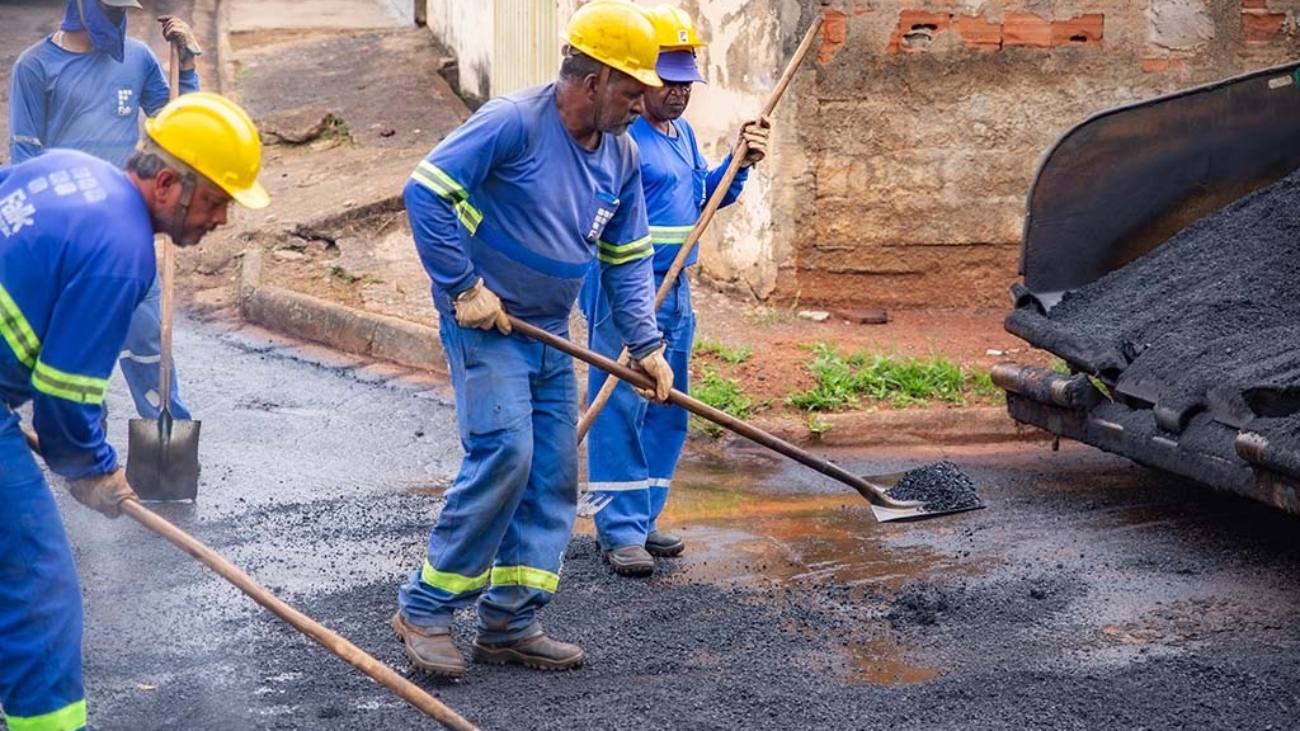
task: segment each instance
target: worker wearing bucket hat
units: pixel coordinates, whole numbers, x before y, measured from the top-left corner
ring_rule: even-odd
[[[676,405],[647,403],[621,382],[593,423],[587,444],[589,493],[612,500],[594,516],[598,540],[613,571],[622,575],[648,575],[654,570],[654,557],[676,556],[685,548],[682,539],[656,527],[687,435],[689,413]],[[655,287],[659,286],[728,166],[730,157],[710,169],[701,153],[692,127],[683,118],[694,84],[705,80],[697,65],[696,50],[704,47],[689,16],[674,6],[662,5],[649,9],[661,47],[655,70],[665,85],[646,90],[643,114],[630,128],[641,155],[641,171],[654,253]],[[687,374],[695,327],[688,277],[679,274],[656,318],[665,337],[667,358],[675,377],[675,389],[688,392]],[[622,347],[612,326],[617,306],[609,301],[600,278],[592,276],[585,283],[579,300],[588,323],[589,348],[614,359]],[[748,176],[749,168],[765,156],[768,125],[765,119],[743,124],[741,133],[748,142],[748,152],[721,205],[735,202]],[[593,373],[588,381],[589,401],[596,399],[607,376]],[[695,264],[699,255],[693,251],[686,264]]]
[[[399,610],[390,621],[413,667],[452,678],[465,673],[465,663],[449,632],[456,610],[477,603],[477,630],[472,659],[488,664],[513,663],[540,669],[568,669],[585,661],[583,648],[550,638],[536,617],[557,591],[561,563],[577,513],[577,386],[571,357],[513,331],[506,313],[559,336],[567,336],[569,312],[590,265],[596,261],[603,283],[620,304],[615,331],[642,369],[655,380],[654,397],[666,400],[672,380],[654,318],[650,245],[636,147],[624,133],[639,116],[644,89],[661,84],[654,71],[658,48],[652,24],[637,6],[624,0],[603,0],[582,6],[568,22],[564,56],[557,82],[491,99],[420,162],[403,192],[416,244],[431,281],[465,455],[429,539],[425,557],[398,592]]]
[[[9,106],[11,163],[20,163],[53,148],[77,149],[122,167],[139,141],[139,115],[155,116],[170,98],[167,77],[154,53],[143,43],[127,36],[127,9],[142,7],[134,0],[67,0],[59,30],[24,51],[13,66]],[[134,320],[119,363],[140,416],[151,420],[159,418],[160,288],[155,282]],[[194,57],[202,52],[194,31],[175,15],[158,17],[164,38],[182,48],[178,92],[184,94],[199,90]],[[190,413],[181,400],[173,371],[170,411],[178,419],[190,419]]]
[[[15,409],[30,400],[38,447],[48,469],[66,479],[72,496],[79,502],[112,518],[119,514],[121,502],[134,496],[98,419],[110,376],[135,310],[155,277],[154,233],[170,233],[175,244],[194,244],[225,219],[232,198],[250,207],[266,206],[268,199],[257,179],[262,154],[257,131],[242,109],[218,95],[200,93],[183,96],[162,109],[149,126],[147,145],[128,160],[124,171],[86,153],[55,149],[22,164],[0,167],[0,496],[6,515],[0,526],[0,704],[9,729],[76,730],[86,727],[87,716],[82,669],[83,608],[75,564],[54,497],[28,445]]]

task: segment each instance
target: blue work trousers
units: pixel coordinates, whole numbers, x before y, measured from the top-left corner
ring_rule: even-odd
[[[83,611],[76,568],[55,501],[19,429],[19,417],[0,405],[0,505],[4,505],[0,528],[0,701],[10,729],[38,729],[52,731],[78,731],[86,726],[86,713],[82,660]]]
[[[608,494],[614,499],[594,517],[599,544],[606,550],[632,545],[644,545],[649,532],[656,530],[656,522],[664,507],[679,458],[688,434],[689,413],[675,405],[650,403],[640,396],[626,383],[620,382],[593,424],[587,438],[588,491]],[[674,372],[674,388],[684,393],[688,392],[688,372],[695,329],[689,282],[682,273],[657,313],[657,322],[666,342],[665,357]],[[615,359],[624,347],[612,320],[610,304],[594,275],[585,281],[580,301],[588,323],[590,349]],[[589,402],[595,398],[608,376],[592,367],[588,383]],[[656,274],[656,291],[663,275]]]
[[[488,643],[507,643],[539,632],[535,614],[556,592],[562,561],[576,514],[577,486],[576,424],[577,420],[577,389],[571,357],[520,335],[503,336],[495,330],[464,328],[445,315],[440,321],[440,336],[448,361],[462,446],[466,453],[429,540],[425,564],[413,573],[399,591],[399,606],[409,622],[422,627],[450,626],[453,612],[478,599],[478,639]]]
[[[160,278],[156,276],[146,296],[134,312],[119,363],[140,418],[155,420],[159,417],[161,409],[160,384],[161,322],[161,301]],[[191,414],[181,401],[179,395],[179,385],[173,360],[171,367],[170,390],[170,412],[174,419],[191,420]]]

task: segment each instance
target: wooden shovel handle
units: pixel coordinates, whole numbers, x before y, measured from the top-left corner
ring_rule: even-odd
[[[654,311],[658,312],[690,255],[724,199],[748,150],[748,143],[742,136],[732,148],[730,162],[714,192],[707,202],[696,223],[684,242],[657,290],[654,302]],[[808,53],[823,21],[819,14],[814,20],[764,105],[761,116],[770,116],[788,86],[795,72]],[[595,419],[608,401],[617,382],[608,378],[580,419],[577,432],[577,444],[581,444]],[[625,348],[618,357],[618,364],[627,364],[631,358]]]
[[[850,486],[874,505],[899,509],[914,509],[919,503],[899,501],[888,496],[884,488],[877,486],[831,462],[808,452],[767,432],[693,398],[673,388],[667,402],[680,406],[688,411],[758,443]],[[639,388],[654,388],[654,382],[649,376],[575,344],[566,339],[509,315],[510,322],[514,330],[583,361]]]
[[[344,638],[308,617],[278,598],[233,564],[199,541],[131,498],[121,504],[122,511],[145,527],[174,544],[220,575],[255,601],[331,652],[349,663],[446,727],[458,731],[479,731],[477,727],[422,689]]]

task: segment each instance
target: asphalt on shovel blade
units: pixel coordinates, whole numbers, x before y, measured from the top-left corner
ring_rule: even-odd
[[[194,500],[197,496],[199,473],[198,447],[201,421],[162,419],[133,419],[129,421],[128,457],[126,471],[127,480],[142,501],[167,501]]]
[[[867,481],[884,489],[889,497],[902,501],[921,501],[921,505],[917,508],[901,509],[872,505],[873,514],[879,522],[925,519],[984,508],[984,503],[979,499],[974,482],[952,462],[942,461],[907,471],[862,477]]]

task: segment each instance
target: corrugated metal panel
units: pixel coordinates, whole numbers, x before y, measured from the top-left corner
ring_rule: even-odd
[[[520,89],[554,81],[558,69],[560,43],[557,31],[557,0],[494,0],[494,59],[492,65],[492,84],[491,95],[496,96]]]

